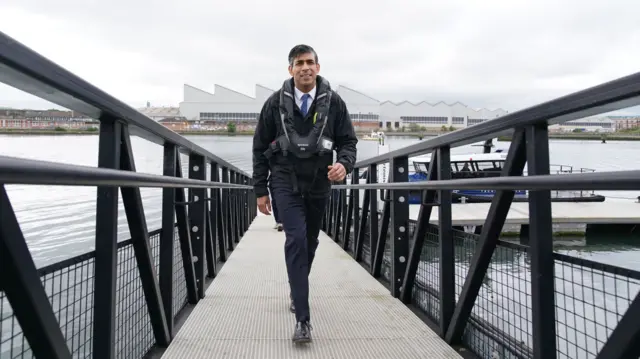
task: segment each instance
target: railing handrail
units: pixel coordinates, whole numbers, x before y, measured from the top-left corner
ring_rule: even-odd
[[[546,122],[551,125],[609,112],[633,106],[640,105],[640,71],[599,85],[561,97],[493,119],[419,142],[408,146],[357,162],[354,167],[361,168],[373,164],[387,162],[394,158],[421,154],[434,149],[446,146],[455,147],[510,134],[513,129],[542,122]]]
[[[252,190],[254,186],[223,182],[192,179],[135,172],[131,171],[61,163],[6,156],[0,156],[0,183],[9,184],[52,185],[77,186],[105,186],[128,187],[173,188],[206,188],[245,189]]]
[[[182,150],[200,155],[219,164],[235,172],[250,177],[250,175],[191,141],[150,118],[128,105],[112,96],[34,51],[11,37],[0,31],[0,81],[6,84],[92,118],[97,119],[108,117],[120,119],[129,125],[131,134],[161,145],[167,142],[175,144]]]
[[[589,190],[637,190],[640,186],[638,182],[640,178],[640,170],[628,170],[622,171],[590,172],[566,174],[535,175],[525,176],[503,176],[465,179],[433,180],[427,181],[349,184],[333,185],[331,189],[376,189],[443,190],[478,189],[513,190],[574,190],[578,189]]]

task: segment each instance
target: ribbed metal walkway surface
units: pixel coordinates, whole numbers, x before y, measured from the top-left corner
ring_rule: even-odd
[[[206,296],[195,308],[162,357],[163,359],[182,358],[272,358],[276,359],[295,358],[404,358],[459,358],[461,357],[408,309],[327,236],[321,233],[320,243],[312,269],[310,295],[311,319],[313,343],[295,346],[291,341],[295,320],[294,314],[289,311],[289,291],[284,256],[284,233],[273,229],[273,217],[258,216],[207,291]]]

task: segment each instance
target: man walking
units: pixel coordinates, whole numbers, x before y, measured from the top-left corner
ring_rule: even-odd
[[[295,312],[296,323],[292,341],[297,342],[310,342],[309,275],[317,246],[320,227],[331,188],[331,181],[341,181],[352,171],[356,158],[356,145],[358,141],[345,104],[338,94],[331,89],[329,82],[318,74],[320,67],[315,50],[308,45],[296,45],[288,55],[290,79],[285,80],[282,88],[267,99],[261,111],[253,141],[253,179],[259,210],[268,216],[271,207],[267,185],[267,179],[270,171],[271,194],[277,203],[279,220],[283,225],[286,238],[284,248],[291,293],[291,310]],[[337,151],[337,161],[333,162],[333,150]]]

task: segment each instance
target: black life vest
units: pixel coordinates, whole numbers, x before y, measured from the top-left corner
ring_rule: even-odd
[[[270,148],[264,153],[268,158],[280,152],[285,157],[290,154],[299,159],[306,159],[316,156],[322,156],[332,152],[334,149],[334,141],[323,133],[329,118],[329,114],[332,91],[327,80],[317,75],[318,80],[317,89],[317,95],[315,99],[315,112],[313,116],[314,125],[307,135],[301,135],[295,130],[294,123],[294,106],[296,106],[294,98],[294,92],[291,80],[286,80],[280,92],[279,107],[281,127],[282,130],[278,137],[271,143]]]

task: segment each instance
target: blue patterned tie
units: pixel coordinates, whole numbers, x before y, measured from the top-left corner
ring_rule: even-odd
[[[310,95],[308,94],[304,94],[302,97],[301,112],[302,112],[304,116],[306,116],[308,111],[308,106],[307,101],[310,97]]]

